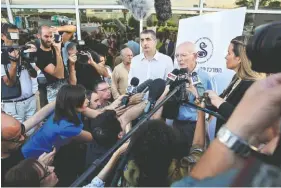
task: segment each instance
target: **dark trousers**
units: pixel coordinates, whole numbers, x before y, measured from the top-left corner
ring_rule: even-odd
[[[177,149],[179,153],[180,156],[187,156],[192,145],[196,126],[196,121],[184,121],[174,120],[173,127],[178,136],[178,141],[179,143],[177,144],[179,148]]]

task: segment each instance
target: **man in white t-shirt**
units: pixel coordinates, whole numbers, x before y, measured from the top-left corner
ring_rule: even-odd
[[[17,79],[19,79],[20,84],[21,88],[21,95],[18,97],[10,99],[5,99],[1,95],[2,109],[3,111],[21,122],[23,122],[32,116],[33,116],[36,111],[36,99],[33,93],[32,88],[32,81],[30,76],[25,66],[19,62],[19,51],[15,49],[5,56],[10,56],[14,58],[14,61],[10,58],[6,57],[1,61],[8,61],[6,62],[2,62],[1,67],[1,77],[4,84],[10,87],[15,85]],[[4,45],[8,47],[9,46],[15,45],[19,35],[19,31],[16,25],[10,24],[4,24],[1,28],[1,39],[4,41]],[[9,94],[9,88],[6,87],[1,89],[7,89],[8,91],[2,91]]]
[[[156,50],[157,41],[156,38],[156,33],[152,30],[144,30],[141,34],[141,45],[143,53],[140,54],[136,56],[132,59],[131,67],[128,78],[128,82],[129,84],[131,80],[134,76],[135,77],[139,79],[139,85],[148,79],[158,79],[156,78],[166,79],[166,78],[168,74],[169,73],[173,71],[174,67],[172,59],[168,56],[161,53]]]

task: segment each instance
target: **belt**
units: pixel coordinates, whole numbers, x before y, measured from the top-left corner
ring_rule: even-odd
[[[18,102],[22,102],[28,99],[29,99],[35,95],[33,94],[29,97],[17,100],[4,100],[1,102],[6,103],[11,103]]]

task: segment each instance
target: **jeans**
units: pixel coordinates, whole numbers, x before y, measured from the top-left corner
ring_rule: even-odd
[[[19,102],[3,103],[2,104],[2,108],[5,113],[10,115],[22,123],[35,114],[36,110],[36,98],[37,97],[33,96],[32,97],[24,101]],[[35,128],[34,128],[27,132],[27,136],[31,135],[34,132]]]
[[[47,97],[48,103],[50,103],[56,100],[56,97],[58,92],[62,86],[67,84],[67,81],[65,80],[60,80],[56,82],[47,86],[46,88],[47,90]]]

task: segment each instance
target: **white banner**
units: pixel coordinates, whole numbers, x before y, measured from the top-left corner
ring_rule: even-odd
[[[197,62],[199,67],[203,69],[211,76],[224,72],[226,68],[226,62],[225,58],[231,40],[237,36],[242,35],[246,11],[246,8],[239,8],[230,10],[207,14],[179,20],[179,27],[177,41],[177,46],[182,43],[188,41],[195,43],[198,51],[198,57]],[[232,77],[234,74],[227,74],[228,77]]]

